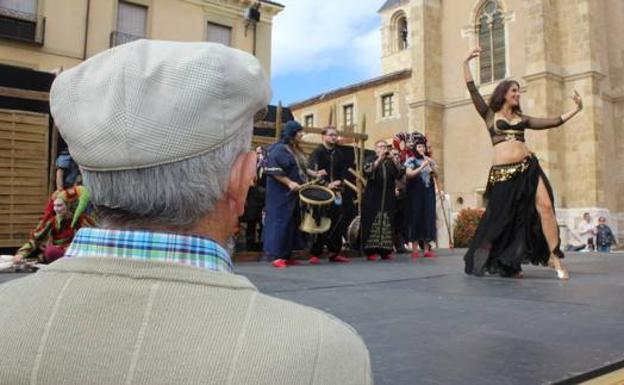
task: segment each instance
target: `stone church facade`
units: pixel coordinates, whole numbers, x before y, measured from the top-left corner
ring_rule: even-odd
[[[320,126],[327,124],[330,110],[336,109],[338,126],[358,128],[365,113],[370,148],[375,140],[390,137],[397,131],[419,131],[426,134],[433,146],[434,156],[441,165],[445,191],[449,194],[453,213],[464,207],[482,207],[486,177],[492,158],[490,139],[483,123],[473,107],[463,80],[461,64],[470,48],[479,44],[483,50],[481,58],[474,63],[473,74],[482,94],[487,98],[501,79],[519,80],[522,90],[521,104],[525,113],[532,116],[557,116],[574,107],[570,97],[575,89],[584,97],[584,110],[565,125],[548,131],[531,131],[527,133],[527,145],[536,153],[554,188],[559,221],[569,227],[575,227],[582,213],[588,211],[594,215],[605,215],[614,230],[619,228],[619,240],[624,236],[624,38],[624,2],[617,0],[388,0],[379,11],[381,17],[382,71],[381,77],[320,95],[290,106],[296,118],[309,125]]]

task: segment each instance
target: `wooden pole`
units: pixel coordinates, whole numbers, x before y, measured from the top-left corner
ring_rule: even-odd
[[[446,211],[445,204],[445,197],[441,192],[441,186],[439,182],[438,177],[435,173],[433,176],[434,178],[435,188],[438,192],[440,199],[440,201],[442,208],[444,218],[444,222],[446,226],[449,239],[449,246],[452,250],[454,248],[454,244],[453,241],[450,227],[449,222]]]
[[[276,112],[275,127],[275,139],[278,140],[280,139],[282,127],[282,106],[281,99],[278,103],[278,104]]]
[[[356,159],[357,163],[356,167],[356,171],[359,177],[356,178],[357,193],[358,201],[358,215],[360,219],[359,237],[360,255],[362,255],[364,251],[364,244],[362,241],[363,236],[362,217],[363,193],[363,185],[362,181],[363,175],[363,166],[365,151],[365,138],[364,140],[360,140],[355,144],[359,146],[359,153]],[[366,135],[366,115],[364,114],[362,118],[361,131],[360,129],[362,135]]]

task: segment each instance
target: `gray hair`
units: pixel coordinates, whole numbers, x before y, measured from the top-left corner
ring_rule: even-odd
[[[243,152],[249,150],[251,143],[251,129],[245,131],[220,147],[209,153],[182,161],[148,168],[105,172],[82,170],[84,183],[91,193],[91,201],[96,208],[98,224],[105,227],[125,226],[162,227],[175,227],[186,230],[196,224],[213,210],[217,201],[222,198],[228,186],[231,169],[237,157]]]

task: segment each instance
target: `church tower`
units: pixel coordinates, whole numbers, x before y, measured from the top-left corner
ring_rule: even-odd
[[[432,147],[442,171],[444,167],[443,136],[442,53],[442,0],[388,0],[378,11],[381,17],[382,67],[383,74],[387,74],[403,70],[411,70],[411,76],[407,82],[405,96],[408,109],[406,131],[418,131],[426,135]]]
[[[381,17],[381,40],[382,48],[381,52],[382,70],[383,75],[404,70],[411,69],[411,61],[410,48],[412,44],[411,40],[412,36],[411,26],[409,22],[410,16],[409,8],[410,4],[410,0],[387,0],[378,12]]]

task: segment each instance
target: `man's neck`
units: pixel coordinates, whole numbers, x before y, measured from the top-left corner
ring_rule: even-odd
[[[335,145],[327,143],[323,143],[323,145],[325,148],[325,149],[330,151],[334,149]]]

